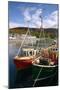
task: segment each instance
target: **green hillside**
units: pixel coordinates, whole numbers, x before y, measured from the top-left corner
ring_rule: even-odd
[[[12,34],[10,33],[15,34],[26,34],[26,33],[28,29],[27,27],[16,27],[18,28],[13,28],[9,29],[9,34]],[[49,29],[44,29],[45,37],[55,38],[56,36],[57,33],[58,35],[58,29],[48,28]],[[39,36],[41,29],[37,28],[29,28],[29,29],[31,33],[31,35],[38,37],[39,37]],[[43,33],[41,35],[43,38]]]

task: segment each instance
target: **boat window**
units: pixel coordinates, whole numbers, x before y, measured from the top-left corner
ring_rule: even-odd
[[[58,50],[56,47],[56,52]]]
[[[27,53],[25,51],[21,50],[20,54],[18,55],[20,56],[24,56],[22,57],[27,56]]]
[[[30,51],[30,55],[32,55],[32,51]]]
[[[52,50],[55,51],[55,49]]]
[[[59,49],[56,48],[54,49],[53,50],[53,51],[57,51]]]
[[[26,56],[26,52],[24,50],[24,56]]]

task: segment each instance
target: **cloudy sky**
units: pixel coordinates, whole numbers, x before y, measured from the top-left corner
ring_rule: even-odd
[[[30,3],[16,2],[8,2],[8,14],[9,18],[8,16],[9,22],[9,28],[20,27],[26,27],[39,28],[41,24],[41,20],[40,16],[44,17],[43,18],[43,27],[46,28],[58,28],[58,5],[56,4],[52,5],[54,4],[46,4],[34,3]]]

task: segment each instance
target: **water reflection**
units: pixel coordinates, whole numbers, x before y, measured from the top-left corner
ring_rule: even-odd
[[[15,85],[16,85],[16,87],[19,87],[19,88],[24,88],[24,87],[33,87],[34,86],[34,87],[39,87],[39,86],[52,86],[52,85],[57,85],[58,84],[58,80],[57,80],[58,79],[58,72],[57,72],[57,68],[54,70],[55,72],[52,74],[51,75],[47,75],[47,72],[45,76],[42,75],[42,76],[36,80],[36,83],[35,83],[35,79],[33,78],[33,72],[32,72],[32,69],[33,67],[30,67],[30,68],[24,70],[17,70],[17,73],[16,73],[16,80],[15,80]],[[42,72],[41,73],[42,73]],[[47,75],[47,76],[46,75]],[[35,83],[35,84],[34,84]]]
[[[15,83],[17,87],[32,87],[33,83],[32,72],[32,67],[29,68],[24,70],[17,70]]]

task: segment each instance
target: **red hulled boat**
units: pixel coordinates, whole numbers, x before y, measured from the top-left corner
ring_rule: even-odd
[[[25,69],[31,66],[32,64],[33,59],[34,61],[34,54],[36,53],[34,49],[30,48],[26,48],[28,49],[24,48],[23,51],[24,56],[15,56],[14,58],[14,62],[16,66],[17,69]]]

